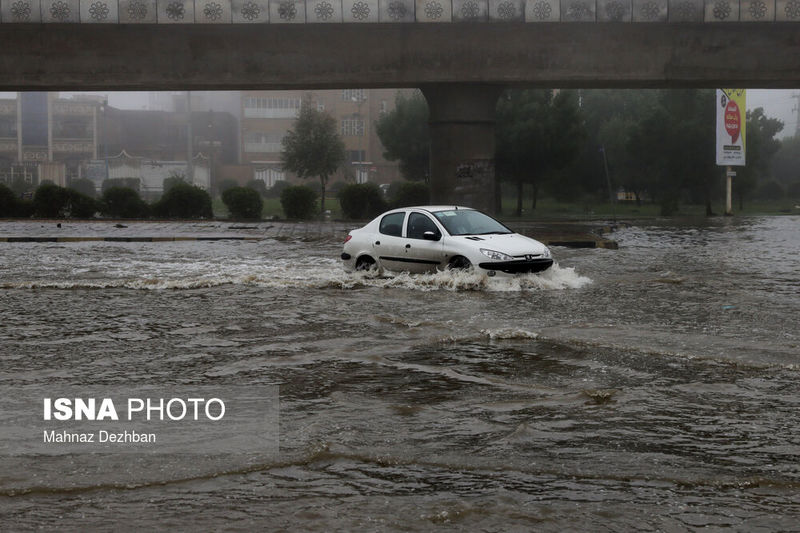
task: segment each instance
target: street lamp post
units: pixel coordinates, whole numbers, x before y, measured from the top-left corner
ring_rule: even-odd
[[[362,122],[364,126],[361,135],[359,135],[358,144],[358,160],[356,168],[356,183],[361,183],[361,173],[364,162],[363,151],[363,138],[366,134],[366,123],[363,119],[361,109],[365,99],[363,93],[359,92],[352,95],[351,99],[357,105],[358,113],[357,115],[358,121],[355,126],[355,131],[357,135],[359,131],[358,126],[359,126],[358,122]]]
[[[108,123],[107,119],[108,105],[108,100],[104,100],[101,106],[102,117],[103,127],[102,126],[103,134],[103,154],[105,165],[105,178],[107,181],[110,177],[109,172],[108,149]]]

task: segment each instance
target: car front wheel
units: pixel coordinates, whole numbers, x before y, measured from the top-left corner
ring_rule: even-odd
[[[448,264],[448,268],[452,270],[464,270],[468,269],[472,266],[470,261],[466,257],[460,256],[456,256],[451,258]]]

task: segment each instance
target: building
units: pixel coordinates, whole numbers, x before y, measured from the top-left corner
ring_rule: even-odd
[[[57,93],[37,92],[17,93],[17,99],[0,99],[0,182],[11,183],[21,177],[33,186],[46,179],[64,187],[70,180],[82,177],[82,162],[97,158],[98,134],[98,118],[102,102],[100,97],[82,96],[65,99],[58,98]]]
[[[175,175],[192,176],[191,182],[206,189],[210,189],[222,166],[236,163],[240,154],[238,139],[238,119],[229,112],[197,111],[191,112],[191,125],[187,119],[185,100],[183,110],[169,112],[119,109],[109,106],[104,96],[76,95],[69,98],[59,98],[57,93],[37,92],[23,92],[11,99],[0,99],[0,181],[10,185],[21,178],[32,188],[47,180],[64,187],[74,179],[88,178],[94,181],[99,192],[104,179],[119,177],[139,178],[142,193],[148,197],[157,197],[163,191],[163,178]],[[191,134],[192,143],[187,142]]]
[[[347,151],[345,167],[330,181],[389,183],[402,178],[397,163],[386,161],[383,157],[384,149],[375,131],[375,124],[381,114],[393,110],[397,89],[345,89],[344,90],[307,92],[295,91],[243,91],[241,99],[242,110],[241,114],[242,164],[252,168],[252,178],[264,181],[267,187],[272,187],[278,180],[290,180],[294,178],[281,169],[282,140],[290,129],[299,112],[303,99],[307,99],[320,110],[330,113],[336,120]]]

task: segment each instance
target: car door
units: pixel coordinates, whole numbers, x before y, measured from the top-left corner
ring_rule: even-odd
[[[444,259],[442,237],[442,232],[436,223],[427,214],[411,211],[407,217],[404,249],[405,253],[406,269],[413,272],[433,271],[442,266]],[[425,239],[425,232],[430,232],[434,234],[435,240]]]
[[[373,249],[380,266],[388,270],[399,271],[407,270],[405,259],[405,240],[402,236],[406,215],[405,211],[390,213],[383,216],[379,224],[378,233],[374,234]]]

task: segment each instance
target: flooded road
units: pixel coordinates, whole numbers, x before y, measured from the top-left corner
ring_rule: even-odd
[[[20,387],[102,386],[106,387],[279,386],[280,451],[277,457],[184,458],[170,455],[142,461],[127,456],[2,456],[0,464],[0,529],[184,529],[349,531],[400,530],[564,531],[682,530],[707,526],[752,531],[797,530],[800,511],[800,217],[773,217],[678,221],[646,221],[616,232],[619,250],[553,248],[557,266],[543,274],[510,279],[489,278],[470,273],[425,275],[345,274],[339,265],[339,238],[196,242],[0,243],[0,388],[6,397]],[[226,225],[159,224],[128,229],[153,235],[216,233],[259,236],[259,229],[229,230]],[[0,223],[0,235],[42,234],[40,223]],[[111,235],[113,224],[93,224],[70,230],[82,235]]]

